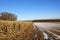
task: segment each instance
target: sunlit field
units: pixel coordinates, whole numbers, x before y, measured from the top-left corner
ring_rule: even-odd
[[[11,21],[0,21],[0,40],[30,40],[34,39],[37,40],[41,39],[42,40],[43,39],[43,35],[41,31],[40,33],[40,31],[37,27],[36,29],[38,36],[39,37],[35,39],[34,37],[35,35],[35,31],[33,29],[33,25],[32,24],[34,23],[30,22],[23,22]]]
[[[53,22],[55,23],[51,22],[31,22],[17,21],[0,21],[0,40],[34,40],[32,39],[37,40],[44,40],[44,36],[43,32],[47,33],[51,38],[52,36],[52,40],[56,40],[54,39],[58,40],[59,39],[60,40],[60,22],[55,22],[57,23]],[[32,25],[35,23],[37,25]],[[37,35],[36,37],[35,39],[35,35]],[[35,26],[35,30],[34,28]]]

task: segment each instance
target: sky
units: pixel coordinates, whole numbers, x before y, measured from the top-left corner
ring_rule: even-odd
[[[14,14],[17,15],[18,20],[27,20],[40,19],[60,19],[60,0],[0,0],[0,12],[9,12]]]

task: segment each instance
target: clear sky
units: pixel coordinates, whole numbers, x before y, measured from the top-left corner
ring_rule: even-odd
[[[18,16],[18,20],[22,20],[29,19],[27,20],[36,19],[45,19],[56,18],[60,18],[60,0],[0,0],[0,12],[6,12],[4,11],[9,12],[15,14]]]

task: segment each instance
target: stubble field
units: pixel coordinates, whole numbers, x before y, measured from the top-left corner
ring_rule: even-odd
[[[37,27],[36,30],[37,28],[38,38],[35,39],[34,37],[35,35],[35,33],[33,29],[33,25],[32,24],[34,23],[30,22],[23,22],[11,21],[0,21],[0,40],[32,40],[34,38],[35,40],[39,40],[43,38],[43,36],[42,31],[41,33]]]

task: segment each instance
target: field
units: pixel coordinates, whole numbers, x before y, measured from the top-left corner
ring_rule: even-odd
[[[32,24],[34,23],[30,22],[23,22],[11,21],[0,21],[0,40],[32,40],[33,38],[36,40],[42,40],[43,38],[43,36],[42,31],[41,33],[37,27],[36,29],[38,35],[38,38],[34,38],[35,35],[35,31],[33,29],[33,25]]]
[[[47,22],[47,24],[48,26],[46,26],[44,25],[45,22],[36,22],[36,23],[41,23],[39,24],[40,26],[35,26],[36,28],[35,30],[33,25],[35,22],[24,22],[24,21],[0,21],[0,40],[33,40],[34,39],[34,40],[43,40],[44,39],[44,36],[41,30],[40,30],[41,28],[40,28],[42,24],[42,28],[45,28],[46,30],[44,31],[49,34],[51,37],[54,37],[54,34],[60,35],[60,31],[59,31],[60,30],[60,26],[58,26],[58,24],[60,24],[60,22],[54,22],[54,23],[53,22]],[[56,27],[52,27],[52,25],[55,25]],[[53,23],[53,24],[50,24],[50,23]],[[48,28],[51,28],[51,29],[48,29]],[[37,37],[34,36],[37,35]],[[55,25],[56,23],[57,25]],[[52,28],[51,27],[52,27]]]

